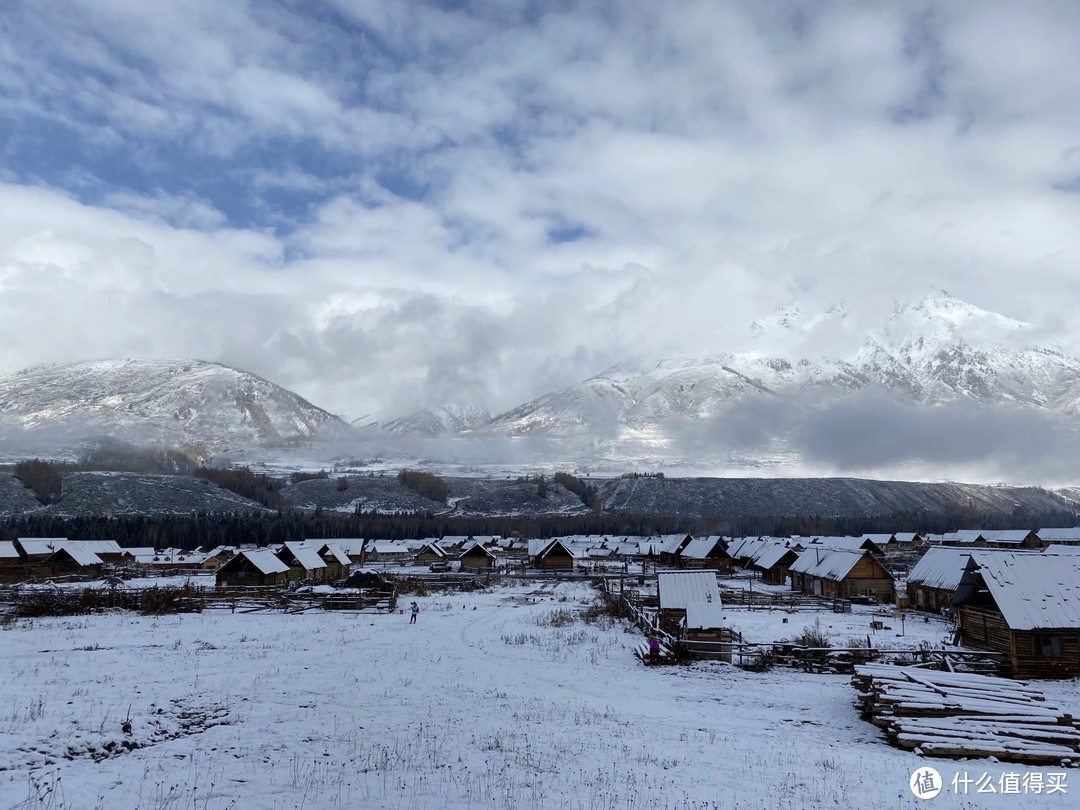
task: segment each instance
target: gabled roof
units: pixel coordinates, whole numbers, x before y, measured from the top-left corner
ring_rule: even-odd
[[[307,571],[311,571],[327,567],[326,562],[320,557],[316,548],[304,542],[294,541],[287,541],[284,546],[300,566]]]
[[[973,551],[954,604],[962,604],[973,596],[978,582],[985,584],[1011,630],[1065,629],[1080,629],[1080,556],[1008,553],[987,553]]]
[[[876,534],[863,534],[861,538],[870,540],[876,544],[881,545],[885,545],[896,540],[895,535],[890,533],[880,533]]]
[[[1055,554],[1080,555],[1080,546],[1076,545],[1069,545],[1051,544],[1041,551],[1044,554]]]
[[[930,548],[912,568],[907,577],[907,584],[937,589],[955,591],[958,587],[969,559],[974,550],[962,547],[936,546]]]
[[[447,556],[446,552],[440,545],[438,541],[428,541],[416,551],[417,555],[426,553],[431,553],[441,558]]]
[[[64,545],[46,559],[46,565],[55,557],[60,556],[60,557],[67,556],[74,560],[81,567],[95,565],[102,565],[102,560],[94,552],[78,547],[76,543],[71,545]]]
[[[0,558],[9,559],[13,558],[17,560],[20,556],[12,541],[0,541]]]
[[[1037,534],[1042,540],[1050,542],[1059,541],[1067,541],[1080,542],[1080,527],[1075,527],[1071,528],[1042,528],[1037,531]]]
[[[784,545],[777,543],[772,543],[764,546],[750,561],[753,566],[762,570],[767,570],[771,568],[781,561],[787,555],[794,555],[797,559],[798,555],[796,551]]]
[[[817,549],[810,547],[801,553],[799,558],[790,568],[791,572],[802,573],[809,576],[835,581],[842,581],[863,557],[868,555],[868,551],[854,551],[843,549]]]
[[[283,562],[268,547],[251,550],[244,550],[222,567],[231,566],[234,561],[242,558],[247,560],[263,574],[286,573],[290,568]]]
[[[475,556],[479,554],[483,554],[490,558],[494,559],[495,555],[481,543],[474,543],[462,552],[458,557],[459,560],[468,556]]]
[[[67,542],[67,538],[23,538],[21,537],[16,540],[18,544],[28,556],[46,556],[52,554]]]
[[[1032,532],[1026,529],[1018,530],[998,530],[982,532],[983,538],[988,542],[1003,544],[1021,544]]]
[[[351,561],[349,557],[341,547],[336,543],[322,543],[318,548],[318,552],[323,558],[328,554],[340,565],[350,565]]]
[[[68,545],[74,545],[97,554],[122,554],[123,550],[115,540],[67,540]]]
[[[365,542],[364,538],[339,538],[332,541],[347,554],[359,556],[363,551]]]
[[[123,555],[135,558],[148,556],[152,557],[155,553],[155,549],[152,547],[129,547],[122,550]]]
[[[678,549],[688,538],[693,539],[692,536],[686,533],[672,534],[662,536],[656,540],[660,553],[675,553]]]
[[[901,543],[913,543],[915,539],[922,536],[917,532],[898,532],[893,535],[896,542]]]
[[[696,571],[662,572],[657,573],[658,581],[658,590],[661,609],[686,609],[687,605],[694,602],[721,604],[720,596],[715,571]]]
[[[862,550],[881,551],[880,547],[877,543],[866,536],[858,537],[835,537],[823,536],[811,538],[805,545],[807,549],[818,547],[831,549],[855,551]]]
[[[712,536],[707,538],[696,538],[690,541],[680,553],[680,557],[691,559],[705,559],[713,552],[718,544],[726,557],[727,555],[726,546],[720,536]]]

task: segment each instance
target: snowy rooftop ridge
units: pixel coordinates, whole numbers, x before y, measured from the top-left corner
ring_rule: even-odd
[[[962,583],[963,588],[973,587],[977,576],[981,578],[1011,629],[1025,631],[1044,629],[1080,629],[1080,556],[1010,553],[987,553],[977,550],[972,552]]]

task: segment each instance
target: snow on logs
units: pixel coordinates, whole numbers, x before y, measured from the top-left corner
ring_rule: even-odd
[[[1034,764],[1066,764],[1080,760],[1080,731],[1072,716],[1047,703],[1043,694],[1026,682],[972,674],[939,672],[919,668],[878,665],[857,666],[851,682],[858,692],[857,701],[864,718],[884,729],[890,740],[897,745],[924,755],[947,757],[996,757],[1001,760]]]

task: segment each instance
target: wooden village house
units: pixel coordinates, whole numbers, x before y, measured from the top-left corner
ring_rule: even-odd
[[[576,555],[569,545],[557,538],[550,540],[538,540],[530,550],[534,567],[544,570],[556,570],[573,571]]]
[[[288,578],[290,582],[311,582],[320,583],[327,580],[327,564],[319,555],[315,547],[304,542],[290,541],[283,544],[281,548],[277,550],[276,556],[290,568]]]
[[[894,598],[894,578],[875,555],[868,551],[854,551],[842,549],[816,548],[810,545],[789,568],[793,590],[828,598],[850,598],[867,597],[879,603],[892,602]]]
[[[308,542],[316,548],[318,554],[323,560],[326,566],[325,580],[329,582],[335,582],[348,576],[351,568],[351,560],[347,553],[336,543],[315,540]]]
[[[733,561],[727,550],[727,545],[721,536],[715,535],[705,538],[695,538],[685,545],[678,553],[676,559],[676,565],[681,568],[690,569],[710,569],[727,574],[731,574]]]
[[[760,573],[762,582],[777,585],[789,585],[788,581],[790,568],[799,557],[798,552],[780,542],[776,541],[768,544],[759,549],[749,560],[749,567]]]
[[[965,646],[1000,652],[1008,656],[1015,678],[1068,678],[1080,675],[1080,555],[1061,555],[976,552],[969,560],[953,603],[958,614],[960,643]]]
[[[13,541],[0,541],[0,582],[8,583],[21,581],[28,577],[29,571],[24,565]]]
[[[258,586],[279,585],[287,583],[290,569],[268,547],[251,550],[242,550],[219,568],[216,574],[216,585],[221,586]]]
[[[415,559],[418,564],[427,565],[434,563],[445,562],[448,560],[448,556],[437,540],[427,540],[419,549],[416,553]]]
[[[48,575],[54,577],[75,575],[89,577],[98,577],[102,576],[103,562],[94,552],[81,548],[76,544],[66,544],[61,546],[52,554],[40,563],[40,568],[48,572]]]
[[[457,557],[462,571],[489,571],[495,568],[496,555],[480,541],[476,541]]]

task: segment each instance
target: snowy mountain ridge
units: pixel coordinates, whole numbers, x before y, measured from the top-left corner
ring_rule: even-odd
[[[21,437],[51,438],[64,445],[97,435],[110,435],[130,442],[198,446],[214,451],[269,442],[343,435],[350,429],[342,420],[288,391],[253,374],[216,363],[186,359],[163,360],[125,359],[103,360],[33,368],[0,379],[0,437],[17,443]]]

